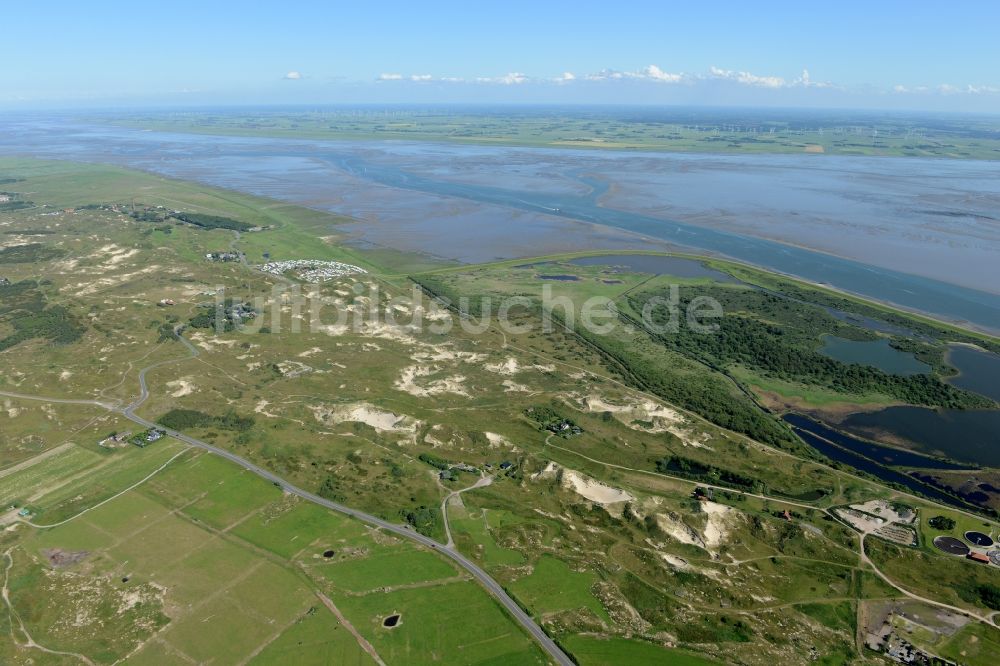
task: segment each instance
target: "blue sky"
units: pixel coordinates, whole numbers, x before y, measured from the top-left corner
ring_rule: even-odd
[[[725,104],[739,105],[933,109],[1000,112],[1000,2],[955,2],[948,3],[879,1],[826,3],[778,2],[701,3],[637,2],[380,2],[245,2],[176,0],[168,3],[52,1],[6,5],[0,23],[0,104],[6,107],[50,105],[148,105],[439,102]]]

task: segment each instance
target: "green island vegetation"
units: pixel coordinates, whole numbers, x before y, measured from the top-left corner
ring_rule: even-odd
[[[240,432],[248,430],[253,427],[254,421],[253,417],[240,416],[234,412],[228,412],[220,416],[216,416],[189,409],[174,409],[161,416],[158,422],[166,427],[176,430],[184,430],[194,428],[206,428],[213,427],[221,429]]]
[[[20,264],[42,262],[49,261],[64,256],[65,252],[58,248],[48,246],[38,243],[30,243],[19,245],[10,245],[0,248],[0,264]]]
[[[951,374],[942,347],[959,339],[995,344],[984,337],[719,260],[709,261],[745,284],[617,271],[612,282],[601,266],[558,265],[580,279],[553,284],[554,293],[579,304],[598,294],[615,302],[614,331],[596,336],[558,310],[548,332],[539,300],[510,312],[526,331],[392,328],[381,320],[348,327],[329,317],[310,327],[282,296],[289,282],[257,269],[264,260],[324,259],[366,268],[318,285],[323,298],[383,314],[421,308],[436,317],[479,319],[478,296],[539,294],[538,271],[515,261],[458,267],[422,257],[342,243],[337,216],[111,167],[2,158],[0,174],[44,207],[3,213],[3,231],[34,230],[66,254],[2,266],[0,339],[11,340],[0,356],[0,573],[6,593],[0,618],[0,663],[132,663],[207,662],[223,653],[243,663],[549,663],[544,650],[468,571],[440,552],[451,546],[479,567],[579,664],[881,664],[892,636],[953,660],[988,664],[1000,633],[988,619],[998,603],[998,568],[937,549],[934,537],[1000,533],[996,520],[930,501],[828,462],[761,405],[763,383],[822,397],[826,406],[859,401],[973,406],[978,398],[937,386]],[[917,343],[890,335],[893,346],[918,356],[930,367],[928,384],[828,365],[803,353],[820,349],[823,334],[872,341],[871,332],[816,313],[828,305],[922,331]],[[729,302],[722,322],[744,335],[730,346],[659,337],[635,323],[636,307],[671,281]],[[102,203],[132,200],[246,222],[261,231],[142,221]],[[229,309],[252,302],[268,334],[195,325],[222,284]],[[15,340],[17,319],[59,307],[76,335],[62,338],[43,326]],[[219,456],[148,427],[148,421],[226,451],[283,479],[276,485]],[[396,532],[336,512],[286,491],[293,486],[399,526]],[[768,360],[755,353],[776,327],[783,352]],[[229,248],[244,253],[248,262],[210,262],[205,255]],[[140,371],[150,391],[131,421],[125,408],[138,400]],[[417,304],[398,305],[415,281],[424,287]],[[865,636],[891,636],[871,649]]]
[[[668,333],[654,336],[663,344],[714,369],[723,369],[738,366],[765,377],[815,386],[845,394],[883,394],[906,403],[956,409],[982,409],[996,406],[989,398],[945,384],[937,375],[925,374],[904,376],[888,373],[871,366],[844,363],[817,352],[822,335],[832,335],[854,340],[878,340],[874,333],[836,319],[819,305],[802,301],[784,294],[747,287],[692,287],[680,300],[681,311],[687,311],[698,298],[711,298],[721,304],[724,315],[712,324],[719,326],[717,334],[706,335],[683,323]],[[667,297],[669,292],[653,288],[628,295],[630,311],[642,313],[652,299]],[[894,344],[901,351],[920,351],[940,369],[943,365],[943,350],[915,341]],[[664,308],[651,308],[651,324],[661,327],[669,322],[669,312]]]
[[[977,159],[995,159],[1000,153],[1000,143],[990,118],[957,120],[900,114],[878,114],[853,111],[812,112],[808,115],[789,110],[700,109],[696,120],[687,109],[632,109],[626,112],[548,108],[460,113],[432,108],[394,109],[391,114],[367,108],[328,109],[312,111],[262,110],[251,113],[161,112],[89,118],[94,122],[163,131],[224,135],[327,139],[395,139],[495,145],[520,145],[596,149],[728,153],[822,153],[838,155],[911,156]]]
[[[179,212],[173,212],[171,216],[183,222],[205,229],[224,229],[238,231],[247,231],[254,228],[253,225],[226,217],[201,213]]]
[[[77,316],[65,306],[50,304],[47,296],[39,283],[33,280],[24,280],[18,282],[0,285],[0,325],[11,330],[5,335],[0,327],[0,352],[14,347],[23,342],[35,339],[44,339],[55,344],[67,345],[79,340],[85,331],[85,327]]]

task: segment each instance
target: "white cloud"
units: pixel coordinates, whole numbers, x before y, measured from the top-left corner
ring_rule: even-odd
[[[416,82],[425,82],[433,80],[433,76],[429,74],[423,74],[419,75],[411,75],[409,80]]]
[[[652,80],[670,83],[675,83],[683,81],[685,77],[683,74],[678,74],[666,72],[656,65],[649,65],[639,73],[644,77]]]
[[[678,83],[686,81],[691,78],[682,73],[680,74],[667,72],[656,65],[651,65],[636,71],[622,71],[611,69],[604,69],[599,72],[587,75],[587,79],[592,81],[615,80],[631,79],[638,80],[647,80],[665,83]]]
[[[984,85],[973,85],[969,84],[965,91],[970,94],[995,94],[1000,93],[1000,87]]]
[[[403,75],[396,73],[381,73],[377,78],[377,80],[382,81],[394,81],[403,80]]]
[[[743,85],[770,88],[781,88],[786,86],[787,82],[782,77],[768,76],[758,76],[746,71],[739,71],[725,70],[712,66],[709,71],[710,76],[714,78],[734,81]]]
[[[283,78],[287,80],[298,80],[302,79],[302,74],[297,71],[293,70],[286,73]]]
[[[609,69],[604,69],[596,73],[588,74],[586,78],[593,81],[610,80],[616,80],[625,78],[625,74],[620,71]]]
[[[565,83],[573,81],[577,78],[572,72],[567,71],[560,75],[552,79],[555,83]]]
[[[474,80],[479,83],[510,85],[516,85],[524,83],[529,80],[525,74],[518,72],[512,72],[505,75],[497,77],[478,77]]]

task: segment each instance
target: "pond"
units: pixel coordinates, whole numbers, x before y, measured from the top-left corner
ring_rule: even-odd
[[[861,436],[879,439],[890,438],[910,443],[917,451],[932,455],[942,455],[949,458],[992,467],[1000,467],[1000,410],[949,410],[910,406],[893,406],[878,411],[852,414],[839,424],[843,429]]]
[[[805,442],[830,459],[848,465],[853,468],[870,474],[886,482],[898,484],[911,490],[948,505],[968,510],[970,506],[961,500],[928,485],[922,483],[910,476],[899,471],[881,465],[860,455],[829,442],[808,430],[792,426],[796,433]]]
[[[579,281],[580,279],[578,276],[569,274],[541,274],[536,277],[543,280],[570,281]]]
[[[883,467],[858,455],[852,453],[827,442],[808,431],[795,429],[796,433],[807,443],[832,460],[838,461],[856,469],[870,474],[886,482],[899,484],[917,493],[921,493],[933,499],[952,506],[965,509],[970,508],[964,502],[932,487],[921,483],[908,475],[889,468]]]
[[[582,257],[570,260],[566,263],[581,266],[605,266],[621,268],[630,272],[672,275],[683,278],[710,278],[716,281],[733,283],[740,282],[733,277],[721,271],[710,268],[700,261],[679,257],[656,255],[611,254],[605,255]]]
[[[1000,355],[988,352],[964,345],[952,345],[949,350],[947,358],[948,362],[959,370],[959,375],[949,379],[948,383],[960,388],[975,392],[1000,402]]]
[[[863,456],[882,465],[923,469],[951,470],[968,469],[969,465],[960,465],[897,448],[882,445],[850,436],[800,414],[789,413],[782,418],[792,426],[809,431],[845,449]]]
[[[928,365],[916,359],[912,354],[894,349],[887,338],[882,338],[872,341],[854,341],[826,334],[823,338],[824,345],[819,351],[830,358],[846,363],[872,366],[890,374],[907,376],[928,373],[932,369]]]

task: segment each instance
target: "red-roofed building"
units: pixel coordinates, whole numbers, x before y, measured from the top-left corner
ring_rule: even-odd
[[[989,564],[990,560],[987,556],[978,552],[972,551],[967,554],[966,558],[981,563]]]

